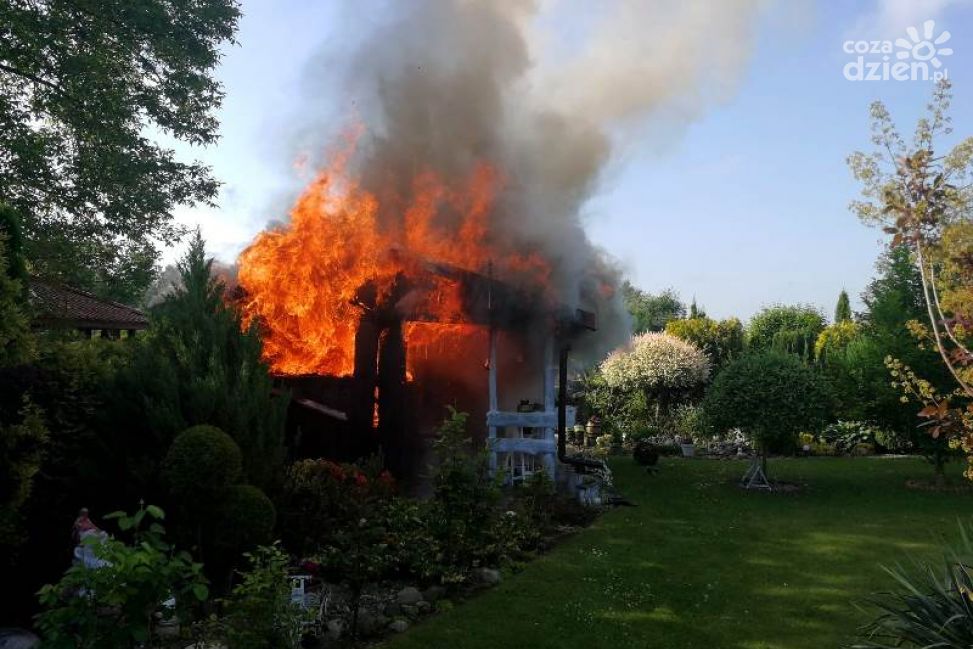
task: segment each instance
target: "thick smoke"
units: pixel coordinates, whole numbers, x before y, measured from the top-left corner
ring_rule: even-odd
[[[607,256],[593,246],[583,229],[583,209],[625,142],[678,131],[713,103],[729,97],[748,59],[760,4],[757,0],[683,0],[576,3],[533,2],[529,0],[412,0],[369,8],[392,14],[372,29],[352,59],[323,58],[309,68],[308,88],[326,88],[331,97],[342,96],[366,129],[356,162],[365,187],[382,198],[390,224],[397,218],[395,196],[407,196],[416,172],[432,168],[449,182],[460,183],[479,160],[496,164],[507,179],[490,223],[490,238],[517,251],[539,251],[553,264],[555,284],[562,302],[598,311],[600,335],[586,337],[604,350],[621,342],[629,328],[618,298],[605,288],[618,286],[620,275]],[[321,83],[324,74],[331,80],[335,63],[343,67],[345,87]],[[652,215],[652,205],[645,205],[646,218],[669,218],[673,215]]]

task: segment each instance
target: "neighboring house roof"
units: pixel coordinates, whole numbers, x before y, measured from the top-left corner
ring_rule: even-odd
[[[88,329],[105,329],[138,330],[147,328],[149,323],[147,316],[138,309],[116,302],[99,298],[86,291],[40,279],[32,278],[28,281],[30,302],[34,310],[34,324],[41,327],[54,325]]]

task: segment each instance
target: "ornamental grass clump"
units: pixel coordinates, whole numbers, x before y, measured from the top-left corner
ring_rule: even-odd
[[[968,525],[960,524],[961,543],[954,547],[946,548],[942,560],[937,562],[917,561],[909,568],[899,565],[884,568],[891,578],[889,591],[876,594],[868,599],[864,608],[875,612],[876,618],[861,629],[861,640],[852,645],[852,649],[891,649],[901,647],[933,647],[945,649],[964,649],[973,646],[973,546]]]

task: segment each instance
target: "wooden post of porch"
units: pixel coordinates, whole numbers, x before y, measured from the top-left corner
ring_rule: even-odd
[[[546,413],[553,413],[557,408],[555,386],[555,375],[554,336],[548,336],[545,342],[543,365],[543,377],[544,409]],[[556,464],[556,459],[555,455],[547,453],[542,458],[545,472],[550,480],[555,480]],[[548,427],[543,429],[544,439],[554,443],[556,429]]]
[[[490,413],[498,411],[497,366],[497,341],[498,333],[496,327],[491,326],[489,333],[488,374],[489,405],[488,410]],[[488,430],[489,465],[491,474],[495,474],[497,470],[497,454],[496,450],[497,426],[490,426]]]

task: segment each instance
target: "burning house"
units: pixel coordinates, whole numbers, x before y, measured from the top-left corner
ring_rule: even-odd
[[[583,221],[585,204],[596,190],[623,129],[648,115],[688,115],[701,97],[697,85],[732,77],[732,55],[719,70],[689,55],[673,60],[671,39],[698,33],[692,29],[668,29],[658,43],[633,28],[666,21],[632,18],[631,11],[655,11],[650,4],[621,3],[616,11],[606,11],[587,41],[562,65],[545,65],[534,23],[544,3],[420,0],[367,18],[372,30],[355,55],[321,56],[307,69],[301,91],[309,107],[347,97],[348,120],[310,110],[293,124],[292,141],[300,142],[301,170],[320,170],[294,188],[289,218],[260,233],[238,258],[245,318],[263,326],[266,359],[296,397],[295,432],[307,453],[352,458],[379,447],[401,475],[424,464],[424,449],[449,405],[470,413],[471,434],[491,441],[496,464],[521,475],[538,466],[557,469],[556,428],[572,416],[566,408],[557,412],[562,349],[572,347],[572,358],[593,361],[628,338],[628,323],[618,295],[619,272],[589,239]],[[715,41],[733,51],[735,31],[702,34],[691,52],[704,51]],[[695,25],[697,16],[712,11],[672,4],[673,17]]]
[[[566,366],[556,358],[582,331],[595,329],[595,313],[560,304],[550,286],[548,265],[544,258],[503,251],[486,240],[496,177],[480,168],[461,194],[427,178],[425,188],[404,211],[406,232],[391,233],[381,225],[377,200],[334,169],[322,174],[301,198],[287,227],[263,233],[240,257],[239,275],[247,317],[259,320],[266,332],[266,358],[295,396],[292,429],[302,453],[352,459],[381,451],[388,466],[401,476],[411,477],[428,462],[428,449],[448,405],[471,414],[473,438],[482,443],[488,436],[493,466],[518,480],[541,468],[549,475],[556,475],[556,427],[573,424],[573,411],[557,407],[556,376],[566,377]],[[455,240],[434,221],[444,216],[464,221]]]

